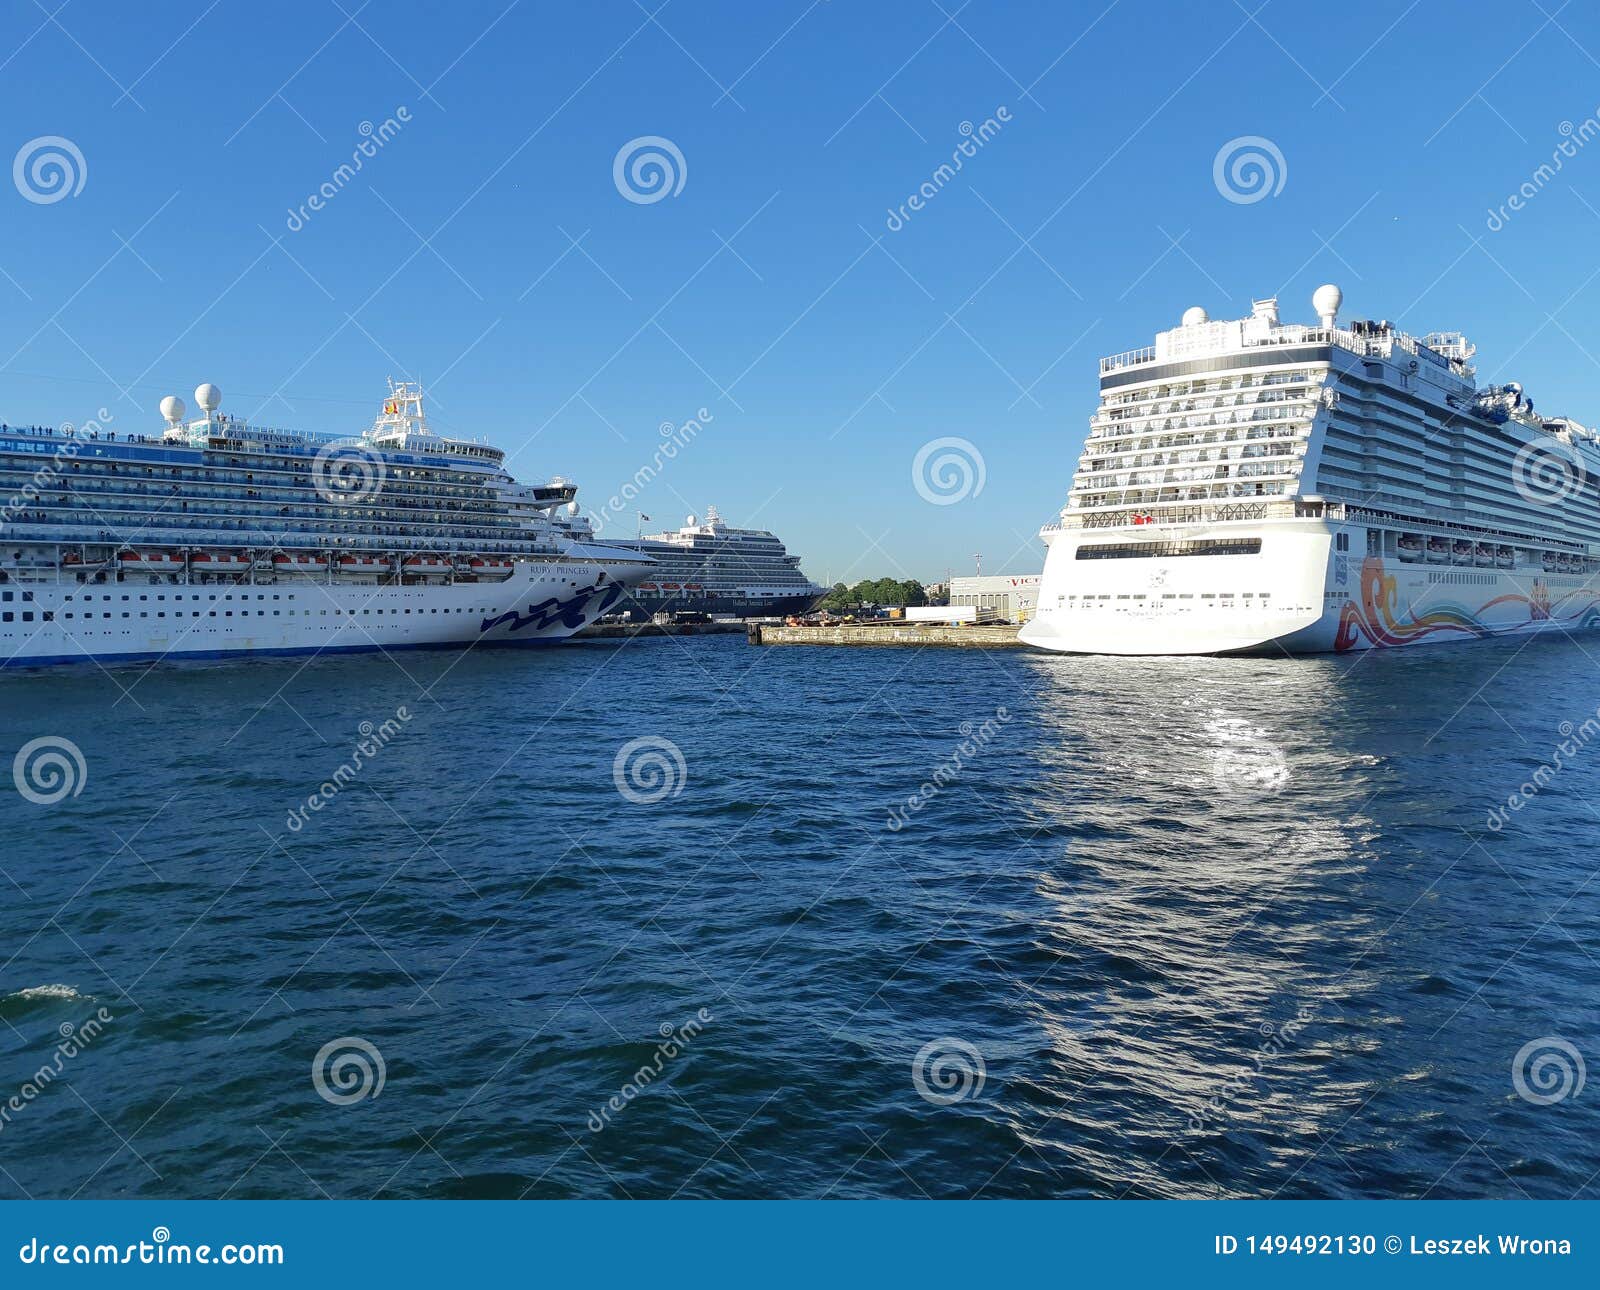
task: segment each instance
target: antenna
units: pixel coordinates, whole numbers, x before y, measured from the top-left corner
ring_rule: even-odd
[[[977,576],[982,577],[981,566],[982,557],[981,553],[975,553],[973,557],[976,564],[976,570]]]

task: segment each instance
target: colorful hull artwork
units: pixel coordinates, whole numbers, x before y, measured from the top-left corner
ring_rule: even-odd
[[[1459,604],[1442,604],[1419,616],[1408,609],[1403,617],[1397,612],[1398,580],[1386,572],[1381,558],[1369,557],[1362,563],[1359,595],[1344,604],[1333,644],[1336,650],[1409,645],[1430,639],[1477,638],[1561,627],[1590,628],[1600,623],[1600,590],[1584,586],[1564,593],[1553,600],[1544,579],[1534,576],[1528,595],[1517,592],[1495,596],[1472,611]]]

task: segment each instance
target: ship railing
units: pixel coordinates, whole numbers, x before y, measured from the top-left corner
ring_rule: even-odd
[[[399,537],[391,535],[322,536],[211,530],[149,529],[122,534],[99,530],[29,523],[0,526],[0,540],[33,544],[46,543],[67,546],[158,547],[234,547],[265,551],[318,551],[332,549],[355,551],[385,550],[406,551],[451,551],[467,555],[487,551],[541,555],[558,552],[558,544],[497,535],[432,539]]]
[[[1104,373],[1151,361],[1157,356],[1155,346],[1147,346],[1117,355],[1104,357],[1100,361],[1100,371]]]

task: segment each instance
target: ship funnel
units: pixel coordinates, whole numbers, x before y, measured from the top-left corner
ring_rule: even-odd
[[[1312,305],[1319,318],[1321,326],[1326,329],[1334,329],[1337,315],[1342,303],[1342,290],[1335,284],[1325,284],[1315,291],[1312,298]]]

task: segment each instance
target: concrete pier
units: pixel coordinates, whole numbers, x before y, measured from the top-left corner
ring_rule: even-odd
[[[748,641],[753,645],[914,646],[997,648],[1027,648],[1019,639],[1017,626],[953,626],[892,621],[881,623],[861,623],[811,627],[762,624],[749,624]]]

